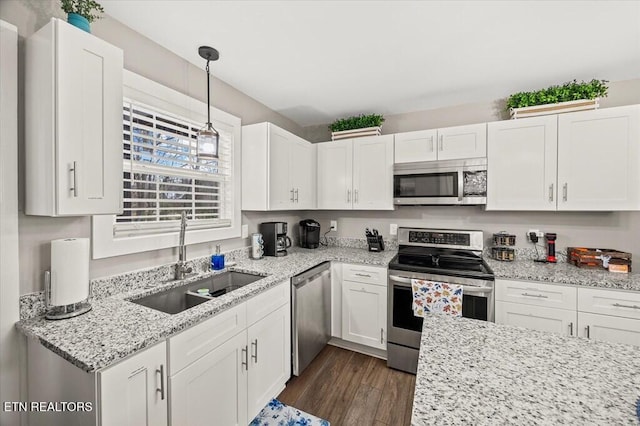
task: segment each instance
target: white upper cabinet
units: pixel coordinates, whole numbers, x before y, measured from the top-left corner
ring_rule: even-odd
[[[552,210],[597,211],[640,210],[640,105],[629,106],[489,123],[488,128],[488,183],[487,210]]]
[[[640,105],[636,105],[591,111],[562,114],[558,116],[558,210],[602,210],[606,211],[619,210],[635,210],[640,208]]]
[[[318,209],[336,209],[393,210],[393,135],[383,135],[329,142],[317,144],[318,150]]]
[[[262,211],[273,210],[289,210],[312,209],[316,207],[316,149],[314,145],[293,134],[270,123],[266,122],[242,127],[242,209]]]
[[[514,120],[510,120],[488,123],[487,161],[488,165],[486,210],[556,210],[557,136],[557,119],[555,115]]]
[[[26,134],[26,214],[47,216],[71,216],[120,213],[122,209],[123,136],[122,111],[123,50],[55,18],[27,39],[26,45],[25,124]]]
[[[461,159],[486,157],[487,127],[486,123],[477,124],[401,133],[395,134],[395,163],[419,162],[424,161]]]

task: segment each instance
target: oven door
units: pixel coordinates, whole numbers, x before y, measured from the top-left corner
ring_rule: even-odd
[[[411,279],[420,279],[459,285],[463,285],[463,317],[494,322],[494,292],[493,281],[428,274],[415,273],[404,271],[389,270],[388,295],[388,342],[419,349],[423,318],[415,316],[412,309],[413,295],[411,285]]]

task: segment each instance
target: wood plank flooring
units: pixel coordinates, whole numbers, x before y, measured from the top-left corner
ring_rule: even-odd
[[[279,401],[327,420],[334,426],[368,425],[383,426],[397,426],[410,425],[413,396],[416,376],[387,368],[386,361],[340,348],[328,345],[307,368],[300,377],[294,377],[288,382],[285,390],[278,397]]]

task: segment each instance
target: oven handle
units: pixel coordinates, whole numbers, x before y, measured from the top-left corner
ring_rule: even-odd
[[[493,291],[493,287],[479,287],[457,284],[453,285],[460,285],[463,289],[463,293],[464,291],[471,292],[480,292],[484,293]],[[399,276],[389,275],[389,279],[396,282],[406,284],[411,284],[411,278],[401,277]]]

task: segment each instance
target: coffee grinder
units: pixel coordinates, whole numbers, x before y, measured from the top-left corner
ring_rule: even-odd
[[[555,242],[558,234],[554,233],[545,233],[545,237],[547,244],[547,262],[552,263],[557,263],[556,252]]]

